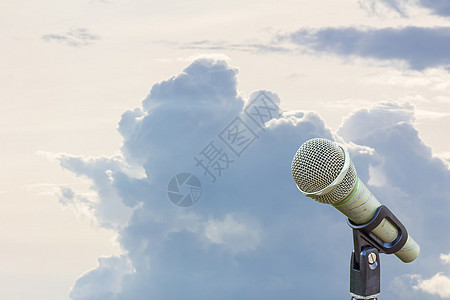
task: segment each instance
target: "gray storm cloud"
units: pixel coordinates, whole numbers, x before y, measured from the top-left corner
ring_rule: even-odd
[[[376,12],[380,4],[383,4],[388,7],[392,9],[404,17],[409,17],[407,12],[409,7],[416,6],[428,9],[430,13],[440,16],[445,17],[450,17],[450,3],[445,0],[377,0],[360,0],[359,3],[365,8],[372,11]]]
[[[322,53],[336,55],[344,57],[359,57],[384,61],[399,61],[405,63],[408,68],[415,70],[423,70],[429,68],[448,68],[450,61],[448,54],[450,50],[450,41],[449,43],[450,32],[448,27],[423,27],[407,26],[409,27],[391,28],[369,28],[361,29],[354,27],[345,27],[335,28],[331,27],[316,29],[301,29],[289,35],[281,37],[281,39],[290,41],[304,49],[318,53]]]
[[[301,195],[289,173],[291,161],[298,147],[309,138],[320,137],[342,141],[349,145],[351,155],[360,176],[381,201],[399,215],[424,249],[417,262],[405,264],[390,257],[383,258],[383,281],[386,287],[391,281],[400,286],[409,286],[413,292],[406,298],[398,295],[395,288],[383,290],[383,297],[403,299],[423,299],[424,291],[405,281],[405,274],[420,274],[425,278],[432,278],[440,269],[439,255],[450,251],[450,241],[438,237],[449,224],[449,194],[444,183],[449,182],[449,171],[440,159],[433,157],[431,150],[421,140],[413,125],[414,110],[412,106],[387,103],[352,113],[335,136],[317,114],[309,112],[280,112],[278,95],[265,91],[257,91],[247,100],[237,92],[237,69],[229,66],[225,61],[202,58],[193,62],[180,74],[154,85],[140,107],[123,113],[118,129],[124,140],[120,156],[87,157],[59,155],[61,165],[75,174],[91,179],[95,199],[81,197],[77,191],[64,186],[59,196],[64,205],[88,205],[99,224],[116,230],[124,254],[119,257],[100,258],[98,267],[80,276],[71,292],[71,299],[281,299],[348,297],[348,264],[352,246],[351,233],[345,222],[345,218],[330,206],[321,205]],[[169,180],[181,172],[193,173],[201,182],[203,191],[200,200],[194,205],[186,208],[178,207],[169,201],[167,191]],[[230,163],[220,173],[215,168],[215,181],[196,161],[212,144]],[[238,141],[239,148],[231,149],[228,139],[238,125],[246,128],[248,135]],[[253,106],[261,95],[267,97],[259,106]]]

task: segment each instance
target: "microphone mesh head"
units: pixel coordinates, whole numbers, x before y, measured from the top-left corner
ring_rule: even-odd
[[[316,138],[307,141],[301,145],[293,159],[291,167],[292,175],[299,189],[304,192],[311,193],[319,191],[330,185],[338,176],[344,166],[345,158],[344,150],[339,146],[333,142],[326,139]],[[336,187],[325,195],[310,195],[310,197],[319,202],[331,204],[337,203],[345,198],[352,190],[355,186],[357,181],[357,175],[353,164],[350,160],[350,166],[348,171],[341,182],[335,186]]]

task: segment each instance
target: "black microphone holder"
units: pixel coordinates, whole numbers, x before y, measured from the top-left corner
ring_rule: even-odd
[[[398,251],[403,247],[407,240],[408,236],[407,230],[404,226],[386,206],[381,205],[369,222],[358,226],[349,219],[347,221],[348,225],[353,229],[353,235],[354,249],[352,252],[350,266],[350,288],[351,300],[357,300],[361,299],[372,300],[377,300],[380,293],[380,253],[392,254]],[[371,231],[383,222],[383,218],[389,220],[398,231],[397,237],[391,242],[384,242]]]

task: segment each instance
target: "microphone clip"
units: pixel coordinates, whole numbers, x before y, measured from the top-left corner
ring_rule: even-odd
[[[353,229],[353,235],[354,249],[351,256],[350,269],[350,293],[353,299],[376,299],[380,293],[380,259],[379,254],[382,253],[390,254],[399,251],[406,243],[408,236],[407,231],[405,227],[386,206],[381,205],[369,222],[358,226],[349,219],[347,221],[348,225]],[[396,227],[398,234],[396,238],[391,242],[384,242],[371,232],[385,219],[389,220]]]
[[[355,250],[356,250],[360,253],[365,246],[371,246],[376,248],[381,253],[391,254],[400,250],[406,243],[408,236],[406,228],[398,219],[385,205],[381,205],[376,211],[374,215],[370,221],[364,224],[358,225],[354,223],[349,219],[347,219],[348,225],[353,229]],[[391,242],[384,242],[372,232],[384,219],[387,219],[397,228],[398,234],[396,238]],[[355,241],[355,231],[359,233]]]

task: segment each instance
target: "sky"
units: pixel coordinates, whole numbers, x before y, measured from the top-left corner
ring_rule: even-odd
[[[2,1],[0,5],[0,218],[1,222],[0,289],[1,299],[275,299],[348,297],[350,255],[352,248],[352,237],[344,216],[333,208],[305,197],[297,190],[289,169],[295,152],[308,138],[321,137],[337,141],[348,149],[359,176],[378,199],[395,213],[421,247],[421,254],[414,262],[405,264],[392,255],[382,255],[381,297],[403,299],[450,299],[450,240],[445,229],[450,227],[450,142],[446,133],[450,128],[450,6],[445,0],[241,1],[123,1],[115,0],[63,1]]]

